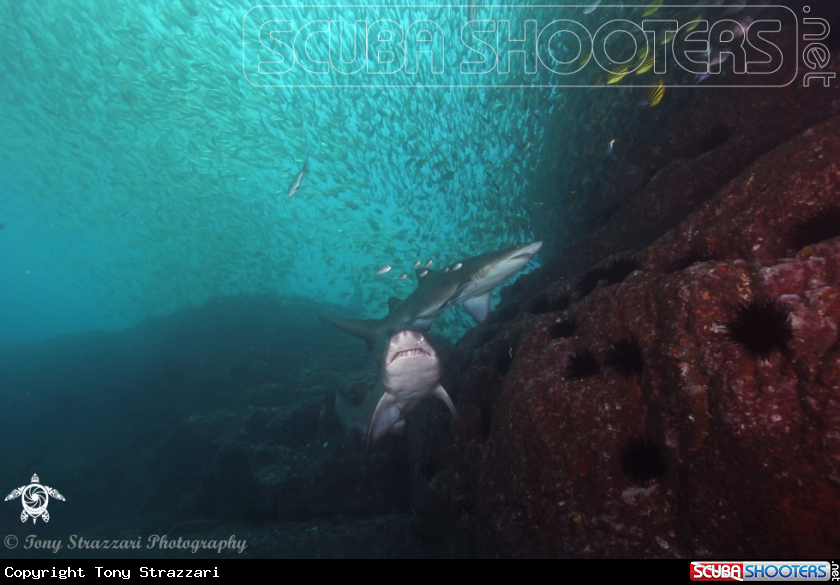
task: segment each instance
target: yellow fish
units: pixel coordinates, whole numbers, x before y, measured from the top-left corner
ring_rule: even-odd
[[[637,75],[641,75],[653,69],[655,56],[654,55],[654,51],[650,50],[646,59],[643,54],[641,61],[638,66],[640,67],[636,72]]]
[[[603,76],[599,74],[600,75],[596,75],[593,81],[593,85],[597,86],[602,85],[604,81]]]
[[[644,12],[643,17],[647,17],[650,16],[659,10],[663,3],[663,0],[655,0],[649,5],[648,9]]]
[[[675,35],[675,31],[666,31],[664,38],[662,42],[663,45],[670,43],[673,39]]]
[[[582,57],[580,61],[582,65],[586,65],[588,63],[592,56],[592,51],[588,52]]]
[[[628,66],[622,66],[615,72],[609,72],[608,77],[607,84],[614,84],[618,83],[627,75],[628,71]]]
[[[650,107],[655,107],[661,103],[664,97],[665,93],[665,85],[664,81],[660,79],[653,87],[651,87],[646,96],[648,100]]]

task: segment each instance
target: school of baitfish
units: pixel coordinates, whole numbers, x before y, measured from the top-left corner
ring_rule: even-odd
[[[103,297],[106,310],[132,319],[162,313],[215,296],[251,292],[272,292],[359,307],[379,315],[389,296],[405,297],[417,284],[405,275],[422,263],[443,265],[535,238],[531,219],[548,198],[599,178],[615,143],[612,130],[648,95],[648,107],[663,101],[664,88],[619,97],[610,91],[588,96],[585,114],[594,117],[586,136],[561,141],[566,122],[554,123],[549,137],[546,121],[568,104],[566,90],[454,87],[429,89],[388,87],[296,88],[256,87],[243,76],[243,17],[253,5],[243,1],[51,0],[39,3],[9,2],[0,5],[2,33],[0,145],[3,158],[0,185],[15,203],[3,209],[3,223],[63,251],[56,260],[73,268],[84,285]],[[567,184],[539,184],[537,165],[560,169]],[[460,310],[442,315],[444,329],[470,327],[470,318]],[[597,2],[575,13],[589,19],[608,19],[608,10]],[[468,14],[463,11],[429,10],[430,19],[457,19],[456,31]],[[470,16],[491,17],[492,6],[469,9]],[[382,17],[401,18],[393,9],[381,8]],[[568,125],[580,132],[580,116]],[[307,19],[305,7],[291,12]],[[651,71],[644,83],[658,83]]]

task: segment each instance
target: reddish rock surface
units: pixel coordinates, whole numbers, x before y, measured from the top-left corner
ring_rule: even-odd
[[[452,436],[444,410],[424,404],[411,428],[412,495],[420,532],[439,541],[442,554],[517,557],[833,557],[840,554],[840,423],[840,238],[790,251],[790,233],[814,208],[840,205],[840,117],[835,117],[768,153],[673,230],[639,255],[645,267],[614,286],[601,286],[565,310],[534,315],[523,311],[508,321],[474,329],[457,346],[444,381],[463,419],[457,436]],[[789,310],[794,337],[785,352],[775,351],[765,362],[732,340],[726,330],[740,302],[767,297]],[[636,437],[647,437],[662,449],[667,467],[661,478],[634,481],[622,463],[622,454]],[[627,379],[603,362],[612,344],[628,336],[638,339],[646,365],[641,379]],[[602,361],[599,375],[569,380],[565,370],[572,352],[589,349]],[[668,274],[666,267],[697,248],[711,249],[718,257]],[[560,319],[574,319],[579,327],[572,337],[552,339],[551,328]],[[575,279],[555,283],[543,292],[549,300],[574,292]]]

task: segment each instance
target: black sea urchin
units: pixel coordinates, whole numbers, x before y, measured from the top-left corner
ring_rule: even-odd
[[[651,437],[640,436],[632,439],[625,445],[621,453],[621,462],[623,470],[635,482],[642,482],[663,477],[667,470],[666,454],[663,446]]]
[[[554,339],[558,339],[571,337],[577,331],[577,325],[575,321],[571,320],[562,320],[553,324],[549,330],[549,335]]]
[[[600,370],[600,364],[594,355],[590,350],[586,349],[571,354],[568,364],[566,368],[566,373],[568,378],[576,379],[593,376],[598,374]]]
[[[726,324],[728,334],[731,339],[745,348],[749,354],[767,360],[775,349],[785,354],[793,337],[793,332],[790,320],[790,310],[774,301],[755,299],[748,303],[743,303],[736,309],[736,318]]]
[[[638,341],[634,338],[626,338],[613,344],[612,348],[607,354],[606,363],[627,378],[631,378],[635,377],[641,380],[645,365],[642,349]]]
[[[789,239],[789,244],[792,249],[799,250],[809,245],[815,244],[833,238],[840,237],[840,207],[833,207],[818,210],[798,225],[791,231]]]

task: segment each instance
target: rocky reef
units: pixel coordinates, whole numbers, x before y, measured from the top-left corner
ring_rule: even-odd
[[[834,523],[840,501],[836,437],[840,429],[837,413],[840,300],[840,224],[821,233],[813,227],[840,205],[840,117],[834,117],[768,153],[653,245],[632,255],[639,267],[620,280],[598,277],[593,291],[581,286],[587,275],[555,282],[530,301],[500,307],[494,322],[470,332],[457,347],[449,370],[459,372],[444,381],[461,413],[463,425],[454,446],[446,433],[444,412],[425,412],[420,431],[411,430],[413,495],[423,528],[445,544],[442,553],[458,556],[503,556],[824,557],[840,552],[840,533]],[[610,258],[592,271],[609,276]],[[435,469],[431,479],[419,470]]]

